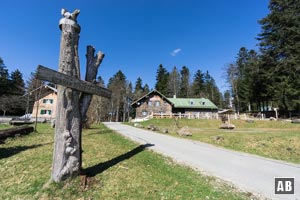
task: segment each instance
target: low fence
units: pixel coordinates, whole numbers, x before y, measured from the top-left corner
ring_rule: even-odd
[[[199,113],[172,113],[168,114],[160,113],[153,113],[150,118],[176,118],[183,119],[181,118],[190,119],[218,119],[218,113],[201,112]]]
[[[229,119],[240,119],[244,120],[249,119],[256,119],[261,120],[265,119],[265,116],[263,114],[255,117],[251,115],[245,113],[241,114],[224,114],[209,112],[200,112],[196,113],[172,113],[168,114],[162,113],[153,113],[144,118],[138,119],[133,120],[137,122],[140,121],[145,121],[154,118],[170,118],[189,119],[214,119],[218,120],[221,119],[222,116],[227,115],[225,116]]]

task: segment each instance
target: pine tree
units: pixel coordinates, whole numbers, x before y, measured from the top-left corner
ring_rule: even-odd
[[[7,94],[10,92],[9,85],[9,75],[8,70],[4,63],[4,62],[0,56],[0,96]]]
[[[11,73],[10,78],[10,83],[12,87],[11,88],[11,93],[17,95],[24,95],[25,91],[25,84],[24,82],[22,73],[17,69],[16,71],[15,69],[15,71]]]
[[[97,84],[102,87],[105,87],[105,83],[102,77],[100,76],[98,76],[97,79]]]
[[[143,95],[148,94],[150,92],[150,88],[149,88],[148,84],[145,84],[143,88]]]
[[[192,85],[192,96],[195,97],[204,97],[205,93],[204,88],[205,88],[204,83],[204,74],[200,71],[202,70],[197,70],[194,76],[193,82]]]
[[[260,48],[262,55],[260,69],[263,71],[262,78],[266,78],[264,84],[267,87],[265,97],[268,100],[273,100],[280,99],[279,106],[284,110],[295,109],[300,107],[299,96],[300,98],[300,79],[299,75],[300,69],[300,17],[299,13],[300,9],[300,1],[290,0],[271,0],[269,4],[270,13],[260,21],[262,27],[262,31],[258,38],[260,41]]]
[[[251,111],[252,104],[255,99],[259,100],[261,98],[255,98],[260,91],[258,90],[254,91],[254,85],[255,79],[259,76],[258,71],[259,66],[258,65],[258,58],[257,54],[254,50],[250,50],[250,52],[247,48],[243,47],[241,47],[239,52],[237,58],[236,64],[238,72],[238,81],[237,79],[238,94],[240,102],[240,110],[243,111],[247,111],[247,110]]]
[[[184,98],[188,98],[190,95],[190,73],[189,69],[185,66],[183,66],[180,72],[181,78],[180,84],[180,88],[179,97]]]
[[[219,90],[213,77],[210,75],[208,71],[207,71],[204,76],[204,97],[209,99],[215,104],[219,107],[221,106],[223,101],[222,96],[222,95]]]
[[[162,64],[160,64],[157,70],[156,76],[156,80],[155,89],[162,93],[162,94],[166,95],[168,92],[168,81],[169,75],[168,71],[164,68]]]
[[[143,93],[144,93],[142,85],[142,79],[139,77],[138,77],[135,83],[134,91],[133,93],[134,99],[138,99],[138,98],[142,97]]]

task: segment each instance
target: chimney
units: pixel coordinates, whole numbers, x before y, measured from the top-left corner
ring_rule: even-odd
[[[174,98],[176,99],[176,94],[174,94],[173,97]]]

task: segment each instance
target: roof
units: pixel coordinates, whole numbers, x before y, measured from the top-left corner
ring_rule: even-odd
[[[162,99],[167,101],[172,105],[174,104],[166,97],[161,93],[160,92],[156,90],[152,90],[152,91],[147,94],[146,94],[140,98],[134,101],[131,105],[131,106],[135,106],[136,103],[137,105],[137,103],[145,98],[148,98],[150,94],[151,95],[153,93],[155,93],[159,95],[159,97],[160,95]]]
[[[24,96],[29,95],[27,94],[32,95],[32,93],[38,90],[41,90],[42,92],[42,90],[47,88],[51,90],[55,93],[57,93],[57,89],[52,87],[48,85],[44,85],[46,84],[42,85],[37,88],[35,88],[35,89],[30,91],[23,95]]]
[[[174,108],[193,108],[210,109],[218,109],[216,105],[208,99],[204,98],[168,98],[168,100],[172,102],[174,104]]]
[[[52,87],[48,85],[45,85],[45,89],[46,87],[52,90],[56,93],[57,93],[57,89]]]
[[[159,95],[162,99],[167,101],[169,103],[175,108],[191,108],[210,109],[218,109],[216,105],[208,99],[204,98],[168,98],[163,95],[163,94],[156,90],[152,90],[152,91],[138,99],[131,104],[132,107],[140,105],[137,103],[139,102],[146,98],[150,98],[148,97],[153,93],[155,93]]]

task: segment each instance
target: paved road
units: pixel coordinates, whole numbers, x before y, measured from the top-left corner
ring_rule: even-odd
[[[206,174],[214,176],[229,182],[241,189],[255,194],[263,198],[289,200],[300,200],[300,165],[292,164],[264,158],[258,156],[241,153],[220,148],[207,144],[184,139],[177,138],[170,136],[136,128],[118,123],[109,123],[104,123],[107,127],[141,144],[150,143],[155,145],[150,148],[167,156],[172,157],[175,161],[184,163]],[[274,195],[275,187],[275,182],[274,177],[295,177],[295,195],[288,195],[284,194],[278,195]]]

